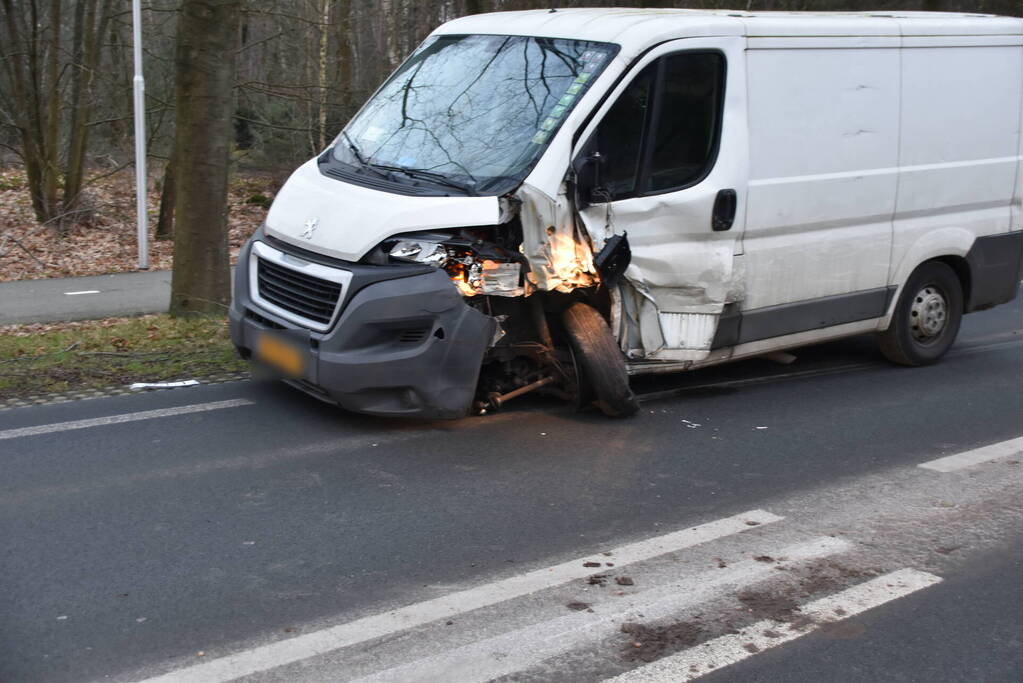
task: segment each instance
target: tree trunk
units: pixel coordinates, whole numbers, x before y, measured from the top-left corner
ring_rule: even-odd
[[[75,57],[72,66],[71,119],[69,127],[67,157],[64,174],[63,213],[68,214],[77,209],[83,185],[89,128],[87,122],[94,98],[93,85],[100,62],[100,37],[104,33],[109,13],[109,0],[103,0],[103,8],[97,24],[97,13],[99,0],[86,0],[76,5],[75,22]]]
[[[49,220],[58,217],[59,156],[60,116],[60,94],[58,77],[60,69],[61,31],[61,0],[51,0],[50,17],[50,37],[47,56],[47,75],[48,87],[46,91],[47,104],[45,136],[42,141],[44,156],[43,202]]]
[[[315,152],[322,151],[326,145],[327,98],[328,94],[327,83],[327,74],[328,38],[330,27],[330,0],[322,0],[320,31],[317,74],[318,96],[318,116],[317,121],[318,143]]]
[[[173,154],[165,166],[162,183],[159,215],[155,235],[156,240],[166,240],[172,238],[174,231],[174,222],[176,195],[175,164]]]
[[[0,42],[2,49],[0,56],[10,88],[8,117],[17,129],[21,140],[21,152],[25,165],[28,187],[35,216],[40,223],[47,222],[56,216],[57,170],[54,162],[57,125],[56,83],[59,42],[59,8],[56,16],[46,16],[35,0],[31,0],[20,5],[8,0],[0,0],[3,17],[0,26],[7,28],[6,40]]]
[[[226,213],[228,178],[232,133],[233,88],[236,52],[240,25],[240,0],[183,0],[177,32],[176,71],[176,141],[174,151],[176,184],[174,257],[170,313],[175,315],[223,313],[228,303],[230,291]]]

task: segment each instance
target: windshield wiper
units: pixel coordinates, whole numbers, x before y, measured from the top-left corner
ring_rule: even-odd
[[[354,141],[350,137],[346,131],[342,130],[341,135],[345,140],[349,148],[361,165],[365,166],[369,165],[367,161],[363,156],[360,150]]]
[[[391,166],[373,163],[375,164],[371,164],[374,168],[403,173],[413,178],[417,177],[427,179],[442,185],[458,189],[471,196],[479,196],[476,190],[477,180],[470,175],[471,181],[466,183],[457,181],[441,173],[434,172],[427,169],[410,168],[401,166]]]
[[[463,183],[456,181],[443,174],[424,169],[411,168],[400,166],[392,166],[370,162],[365,158],[357,145],[350,137],[346,131],[342,130],[341,134],[352,153],[363,168],[367,168],[373,171],[382,178],[392,179],[391,172],[399,172],[409,176],[429,179],[439,184],[458,189],[471,196],[478,196],[475,187],[478,181],[470,175],[471,182]]]
[[[368,169],[372,171],[380,177],[390,180],[392,180],[391,174],[379,169],[385,168],[371,163],[365,158],[357,145],[350,137],[346,131],[342,130],[341,134],[350,150],[362,168]]]

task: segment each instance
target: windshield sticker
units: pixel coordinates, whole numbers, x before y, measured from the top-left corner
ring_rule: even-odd
[[[535,144],[540,145],[546,143],[550,136],[550,132],[541,130],[536,133],[533,137],[531,141]]]

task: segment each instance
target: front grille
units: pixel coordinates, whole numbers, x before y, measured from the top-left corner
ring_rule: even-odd
[[[284,326],[264,316],[249,308],[245,308],[245,317],[267,328],[281,330],[286,329]]]
[[[257,270],[259,294],[262,299],[280,308],[312,321],[325,325],[331,322],[342,288],[341,284],[308,275],[302,272],[259,258]]]

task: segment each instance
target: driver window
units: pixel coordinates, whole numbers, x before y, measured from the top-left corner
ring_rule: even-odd
[[[632,196],[636,192],[642,151],[643,133],[647,129],[648,117],[657,67],[656,62],[647,66],[622,93],[606,115],[596,130],[595,139],[589,146],[596,149],[604,158],[601,183],[609,193],[611,200]]]
[[[703,178],[713,164],[720,135],[725,69],[724,56],[717,52],[683,52],[661,58],[643,69],[608,111],[587,147],[587,154],[597,150],[605,159],[602,174],[602,184],[612,200],[676,190],[693,185]]]

